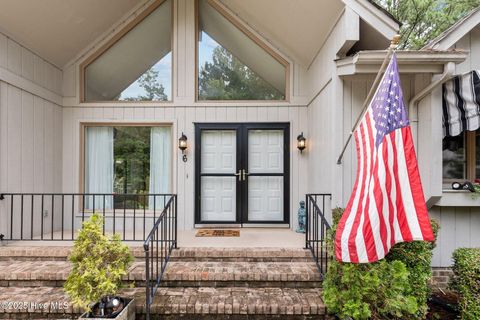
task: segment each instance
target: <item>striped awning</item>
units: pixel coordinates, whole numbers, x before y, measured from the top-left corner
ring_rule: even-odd
[[[480,70],[475,70],[466,74],[457,76],[448,81],[443,84],[443,136],[456,136],[465,130],[474,131],[480,127]]]

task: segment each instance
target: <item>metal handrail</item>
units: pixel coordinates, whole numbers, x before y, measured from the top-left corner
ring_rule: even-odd
[[[146,320],[150,319],[151,308],[155,295],[160,284],[169,261],[172,250],[177,248],[177,195],[172,195],[159,216],[143,244],[145,255],[146,289]]]
[[[327,241],[327,233],[331,228],[324,214],[325,210],[325,201],[327,197],[331,201],[331,194],[307,194],[305,204],[306,202],[305,242],[306,248],[311,251],[313,259],[316,264],[319,271],[323,277],[326,273],[328,268],[328,260],[330,259]],[[322,202],[322,209],[319,208],[318,202],[320,198]]]
[[[101,215],[104,221],[103,233],[120,234],[122,241],[144,241],[148,231],[156,222],[159,209],[163,209],[166,202],[174,194],[96,193],[0,193],[0,210],[5,220],[1,222],[5,225],[0,231],[0,241],[74,241],[77,236],[76,230],[80,229],[83,222],[94,212]],[[153,202],[153,207],[148,206]]]

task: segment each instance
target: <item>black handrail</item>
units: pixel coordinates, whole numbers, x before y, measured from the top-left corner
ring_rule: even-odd
[[[331,201],[331,194],[306,194],[306,203],[305,242],[306,248],[311,250],[313,258],[322,277],[326,274],[328,266],[328,261],[331,257],[331,254],[328,249],[327,236],[327,231],[331,229],[330,225],[324,215],[327,197]],[[321,198],[321,210],[318,203]]]
[[[172,195],[166,204],[164,208],[147,237],[144,243],[146,282],[146,319],[150,320],[150,308],[167,266],[172,250],[177,248],[177,199],[176,195]]]
[[[13,241],[75,241],[77,236],[76,230],[80,229],[82,222],[95,212],[101,215],[104,221],[103,234],[119,234],[123,241],[144,241],[146,232],[154,226],[159,211],[163,209],[173,194],[130,194],[94,193],[0,193],[0,212],[6,219],[6,227],[0,230],[0,240]]]

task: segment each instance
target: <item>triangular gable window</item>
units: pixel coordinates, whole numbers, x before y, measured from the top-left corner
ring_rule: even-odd
[[[147,9],[108,43],[82,65],[81,71],[83,76],[83,91],[82,96],[84,102],[105,101],[170,101],[172,96],[172,0],[159,0]]]
[[[287,94],[287,86],[288,62],[276,54],[252,34],[242,31],[240,25],[224,10],[213,1],[205,0],[198,0],[198,32],[197,51],[198,77],[197,100],[286,100]]]

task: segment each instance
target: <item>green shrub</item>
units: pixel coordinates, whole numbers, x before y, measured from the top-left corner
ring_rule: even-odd
[[[430,294],[428,284],[432,276],[430,265],[434,243],[415,241],[417,242],[403,243],[395,245],[385,259],[373,264],[357,264],[341,263],[334,260],[330,265],[324,283],[324,299],[329,312],[336,313],[342,318],[351,317],[355,319],[383,319],[387,318],[424,319],[428,310],[427,301]],[[332,210],[333,226],[328,241],[331,252],[333,252],[334,233],[344,209],[336,208]],[[436,235],[438,228],[438,224],[432,220],[432,226]]]
[[[409,274],[404,264],[399,261],[387,262],[385,259],[371,264],[363,264],[341,263],[334,260],[330,265],[324,283],[324,300],[329,312],[337,314],[342,319],[349,317],[356,319],[381,319],[408,318],[418,312],[418,305],[414,296],[408,294],[409,288],[408,278]]]
[[[73,267],[64,286],[66,292],[70,297],[74,305],[89,310],[91,304],[100,300],[103,296],[116,294],[121,287],[122,283],[122,276],[127,274],[128,268],[133,259],[128,246],[122,243],[119,236],[115,235],[110,238],[102,234],[103,224],[101,217],[97,214],[93,214],[90,219],[84,222],[81,230],[75,243],[69,259],[72,263]]]
[[[415,297],[419,306],[419,309],[416,315],[416,319],[425,319],[428,309],[427,301],[431,293],[431,287],[428,285],[432,277],[431,263],[435,242],[413,241],[415,242],[409,242],[399,243],[394,246],[386,257],[386,261],[402,261],[406,266],[409,272],[409,276],[408,280],[410,285],[410,289],[409,294]],[[439,226],[435,220],[431,220],[431,224],[435,235],[435,240],[437,237]]]
[[[467,320],[480,319],[480,248],[459,248],[454,251],[453,256],[454,263],[453,268],[453,276],[450,284],[451,288],[457,291],[459,295],[459,303],[461,318]]]

